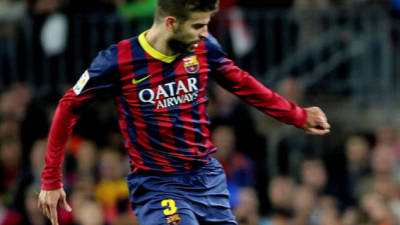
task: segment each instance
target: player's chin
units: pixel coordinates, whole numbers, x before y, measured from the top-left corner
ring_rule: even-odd
[[[194,43],[196,44],[191,44],[188,48],[188,52],[194,52],[197,47],[198,47],[198,43]]]

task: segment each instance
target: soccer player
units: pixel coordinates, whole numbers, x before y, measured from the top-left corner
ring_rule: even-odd
[[[293,125],[311,134],[324,135],[331,130],[324,113],[319,107],[302,108],[284,99],[263,85],[228,59],[215,38],[208,33],[208,25],[212,16],[218,9],[218,0],[158,0],[153,24],[151,28],[138,36],[120,42],[99,53],[77,83],[60,99],[50,130],[44,170],[42,174],[42,183],[38,204],[43,213],[50,219],[53,225],[57,225],[57,204],[71,212],[61,180],[62,176],[60,171],[66,144],[80,113],[92,99],[99,95],[108,94],[114,97],[119,117],[119,123],[132,169],[131,173],[127,178],[132,206],[140,224],[145,225],[168,224],[194,225],[199,224],[237,224],[230,209],[225,175],[221,166],[211,155],[217,149],[210,140],[209,121],[206,112],[207,99],[206,90],[208,76],[215,79],[220,85],[263,112],[285,123]]]

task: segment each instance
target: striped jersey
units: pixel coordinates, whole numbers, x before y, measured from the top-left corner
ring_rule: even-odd
[[[120,42],[100,52],[75,85],[60,100],[50,129],[45,168],[42,174],[42,189],[47,190],[56,189],[62,187],[60,170],[66,145],[75,123],[79,117],[79,113],[90,100],[104,93],[111,94],[114,98],[119,117],[119,125],[124,138],[125,146],[130,157],[130,162],[133,172],[143,171],[170,172],[189,170],[196,166],[206,163],[212,153],[216,151],[216,147],[210,140],[209,119],[206,112],[207,102],[206,90],[208,77],[213,78],[216,82],[248,103],[283,122],[300,127],[305,122],[306,116],[305,110],[286,100],[260,83],[249,74],[236,66],[231,60],[227,58],[216,39],[210,35],[199,43],[192,53],[167,56],[153,48],[146,40],[146,32],[140,35]]]

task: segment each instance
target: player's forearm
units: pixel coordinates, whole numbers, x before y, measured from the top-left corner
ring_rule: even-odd
[[[45,161],[45,165],[44,169],[42,173],[42,190],[53,190],[62,187],[62,178],[61,167],[63,162],[65,149],[69,138],[72,132],[74,125],[79,117],[74,111],[77,105],[77,101],[70,97],[68,92],[60,101],[58,105],[54,116],[49,135],[48,139],[48,143]]]
[[[239,96],[247,102],[260,110],[265,113],[277,119],[282,122],[300,127],[303,125],[306,119],[306,111],[298,106],[294,103],[288,101],[273,91],[267,88],[250,75],[248,75],[238,84],[234,93]]]
[[[227,61],[224,67],[220,68],[220,72],[224,75],[218,77],[217,82],[242,99],[251,105],[257,108],[263,112],[277,119],[282,122],[300,127],[305,123],[306,117],[306,111],[298,106],[294,103],[288,101],[273,91],[269,89],[262,84],[249,74],[235,66],[231,61]]]

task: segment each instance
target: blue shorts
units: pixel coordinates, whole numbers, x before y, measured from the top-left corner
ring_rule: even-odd
[[[194,170],[157,175],[149,174],[130,174],[127,178],[130,194],[130,200],[134,211],[141,225],[197,225],[202,224],[237,225],[234,217],[230,209],[229,198],[224,170],[218,161],[214,158],[210,158],[208,163]]]

